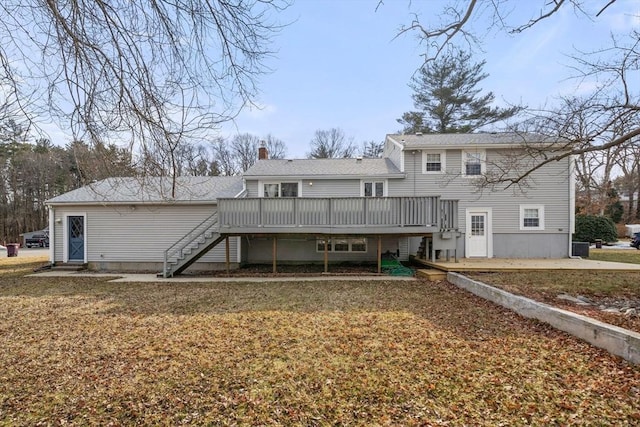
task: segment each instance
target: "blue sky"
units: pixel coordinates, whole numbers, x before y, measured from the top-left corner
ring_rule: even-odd
[[[381,141],[387,133],[394,133],[402,128],[395,119],[413,108],[409,83],[411,76],[421,64],[424,51],[413,33],[395,38],[399,27],[411,21],[411,12],[419,13],[423,22],[430,22],[441,9],[442,1],[387,0],[376,10],[377,0],[297,0],[280,19],[291,24],[284,28],[275,41],[276,54],[268,63],[274,71],[261,79],[258,103],[262,108],[246,109],[232,125],[225,126],[221,131],[226,137],[238,132],[247,132],[260,136],[270,133],[286,142],[289,158],[304,157],[309,150],[309,143],[317,129],[341,128],[358,144],[368,140]],[[608,45],[610,33],[627,32],[633,27],[640,28],[640,0],[619,0],[600,17],[594,20],[576,16],[568,7],[556,16],[519,35],[511,36],[502,32],[486,31],[486,23],[479,23],[476,28],[483,39],[483,51],[474,52],[475,61],[487,60],[485,71],[491,75],[481,84],[484,91],[493,91],[498,103],[520,103],[533,107],[553,103],[556,96],[583,93],[593,86],[590,82],[567,79],[573,72],[566,66],[572,63],[567,55],[574,52],[573,48],[589,51]],[[511,1],[519,7],[509,12],[508,20],[514,23],[524,23],[544,0]],[[586,5],[594,9],[604,2],[598,1]]]

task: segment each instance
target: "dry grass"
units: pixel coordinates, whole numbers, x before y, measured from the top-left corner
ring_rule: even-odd
[[[589,259],[594,260],[617,262],[637,264],[640,264],[640,250],[611,249],[590,249],[589,254]]]
[[[521,295],[582,314],[618,326],[635,331],[640,333],[640,317],[627,317],[620,315],[603,312],[598,308],[601,304],[606,306],[613,305],[625,305],[620,302],[628,302],[633,306],[640,304],[640,272],[582,271],[535,271],[527,272],[473,273],[467,275],[485,283],[493,285],[515,294]],[[595,302],[595,306],[579,306],[556,298],[561,294],[578,295],[585,296]]]
[[[33,272],[33,270],[44,265],[48,264],[48,256],[44,255],[39,257],[8,257],[4,256],[0,257],[0,278],[5,278],[9,276],[22,276]],[[3,250],[0,254],[7,254]]]
[[[521,318],[444,283],[414,282],[368,282],[165,284],[111,284],[100,278],[24,278],[14,274],[0,277],[0,425],[73,424],[108,425],[138,424],[151,425],[203,424],[222,425],[548,425],[623,425],[640,423],[640,369],[541,324]]]

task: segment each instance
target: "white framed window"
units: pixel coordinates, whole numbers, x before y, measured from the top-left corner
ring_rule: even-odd
[[[544,230],[544,205],[520,205],[520,230],[524,231],[529,230]]]
[[[483,149],[472,150],[462,150],[462,176],[478,176],[483,175],[486,171],[486,151]]]
[[[386,180],[381,180],[379,181],[361,181],[361,197],[387,197],[387,187]]]
[[[301,191],[301,182],[259,182],[259,197],[271,198],[280,197],[300,197]]]
[[[446,158],[445,151],[437,151],[423,150],[422,153],[422,173],[424,174],[443,173],[445,170],[445,164]]]
[[[332,238],[327,241],[324,239],[316,239],[316,252],[324,252],[325,248],[325,244],[328,244],[327,252],[342,252],[367,253],[367,238]]]

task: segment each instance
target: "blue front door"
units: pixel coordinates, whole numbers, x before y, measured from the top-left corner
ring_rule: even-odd
[[[68,247],[69,261],[80,261],[84,262],[84,216],[68,216]]]

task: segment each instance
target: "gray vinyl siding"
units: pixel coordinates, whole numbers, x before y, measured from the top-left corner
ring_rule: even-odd
[[[306,179],[302,180],[301,197],[308,197],[312,198],[321,197],[360,197],[360,179],[352,179],[320,179],[316,180],[312,179]],[[259,197],[258,186],[258,180],[247,180],[247,197]],[[288,180],[269,180],[270,182],[277,181],[286,181]]]
[[[277,238],[277,263],[324,263],[324,252],[316,252],[316,238],[311,236],[306,238]],[[247,262],[256,264],[269,263],[273,262],[273,238],[243,238],[243,246],[247,246]],[[328,252],[328,259],[330,263],[349,262],[377,262],[377,238],[370,236],[367,240],[367,252],[360,253],[350,252]],[[382,237],[382,252],[390,251],[395,255],[402,245],[400,241],[406,239],[394,237]]]
[[[60,224],[55,220],[55,246],[54,261],[63,262],[63,228],[65,213],[85,213],[87,234],[85,238],[88,262],[163,262],[165,250],[215,211],[215,205],[184,205],[180,206],[154,205],[150,206],[136,205],[134,210],[129,206],[54,206],[54,217],[61,219]],[[225,246],[224,241],[197,262],[225,262]],[[230,262],[237,262],[237,238],[230,238]]]
[[[396,167],[402,171],[402,163],[401,161],[403,153],[402,149],[397,145],[387,139],[385,142],[383,152],[383,157],[389,158],[396,166]]]
[[[446,150],[446,173],[438,174],[422,174],[422,157],[419,151],[414,155],[409,152],[405,152],[405,168],[407,180],[389,180],[389,194],[394,196],[431,195],[440,195],[444,199],[459,199],[459,225],[461,231],[465,231],[466,209],[484,207],[492,209],[493,221],[493,233],[522,233],[526,234],[569,233],[569,192],[568,159],[552,163],[533,173],[530,187],[520,191],[516,188],[496,191],[488,189],[478,189],[469,178],[460,176],[462,164],[462,150]],[[520,216],[520,208],[522,204],[531,205],[543,205],[545,210],[545,230],[535,231],[521,231],[519,226]],[[495,150],[486,150],[488,165],[501,154]]]
[[[254,197],[259,197],[258,186],[258,181],[256,180],[248,180],[247,178],[246,183],[247,197],[253,198]]]
[[[302,196],[314,198],[317,197],[360,197],[360,179],[333,179],[331,180],[303,180],[302,185]]]

